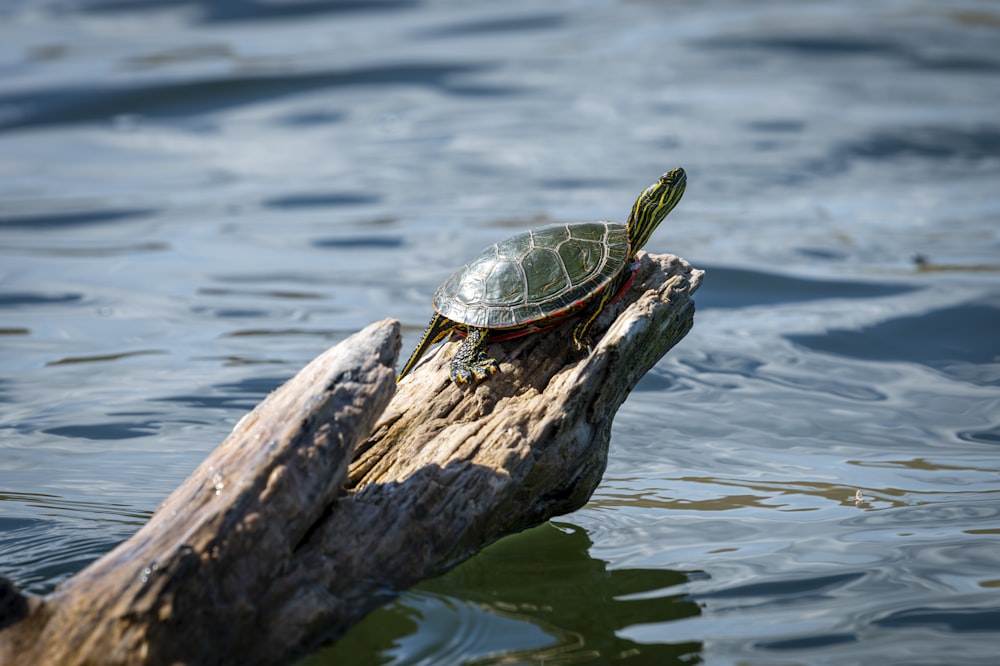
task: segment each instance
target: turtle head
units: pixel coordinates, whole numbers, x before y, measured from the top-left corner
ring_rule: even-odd
[[[627,230],[631,254],[634,253],[644,246],[660,223],[681,199],[686,187],[686,174],[682,168],[678,167],[660,176],[658,181],[642,192],[632,208],[627,224]]]

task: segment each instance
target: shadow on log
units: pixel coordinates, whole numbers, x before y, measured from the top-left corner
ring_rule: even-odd
[[[501,362],[501,373],[476,386],[457,386],[449,381],[447,365],[459,342],[447,342],[395,388],[394,369],[400,346],[398,321],[377,322],[325,352],[243,418],[228,437],[160,507],[148,523],[133,536],[45,597],[25,595],[0,578],[0,664],[281,664],[343,633],[370,611],[420,580],[443,573],[497,539],[581,507],[596,489],[605,468],[612,417],[637,382],[693,325],[694,304],[691,298],[703,275],[678,257],[641,254],[639,273],[629,292],[603,312],[595,328],[601,339],[589,355],[573,351],[566,327],[493,345],[489,353]]]

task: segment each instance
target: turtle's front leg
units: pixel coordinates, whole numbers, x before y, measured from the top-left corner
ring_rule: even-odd
[[[486,355],[486,347],[489,330],[469,326],[465,340],[456,353],[450,364],[450,374],[453,381],[460,384],[468,383],[474,380],[484,380],[499,370],[498,362]]]
[[[578,351],[584,351],[591,352],[593,347],[593,341],[590,334],[590,331],[596,320],[610,300],[609,294],[610,290],[606,289],[599,297],[587,305],[579,316],[576,324],[573,329],[572,337],[574,345]]]

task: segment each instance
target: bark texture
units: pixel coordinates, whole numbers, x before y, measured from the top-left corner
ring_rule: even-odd
[[[601,315],[594,335],[601,338],[590,353],[576,352],[567,342],[572,322],[543,333],[491,345],[490,353],[500,361],[501,373],[474,387],[450,383],[447,365],[459,342],[446,342],[395,388],[394,368],[400,345],[398,322],[380,321],[325,352],[253,410],[135,535],[44,598],[24,595],[0,578],[0,664],[279,664],[343,633],[375,607],[420,580],[443,573],[497,539],[581,507],[596,489],[605,468],[612,417],[637,382],[692,327],[694,307],[691,297],[703,275],[678,257],[642,255],[638,276],[629,291]]]

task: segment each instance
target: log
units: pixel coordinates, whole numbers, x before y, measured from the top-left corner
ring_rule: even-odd
[[[500,374],[473,387],[451,383],[447,365],[459,341],[445,342],[396,387],[393,380],[400,344],[398,321],[377,322],[325,352],[243,418],[228,437],[161,506],[135,535],[44,597],[26,595],[0,579],[0,664],[282,664],[338,637],[369,612],[416,582],[442,573],[498,539],[581,507],[595,490],[605,469],[612,417],[637,382],[693,326],[693,295],[703,274],[678,257],[641,254],[637,278],[627,293],[600,316],[594,336],[602,335],[592,352],[581,354],[567,345],[569,323],[539,334],[492,344],[489,352],[500,361]]]

